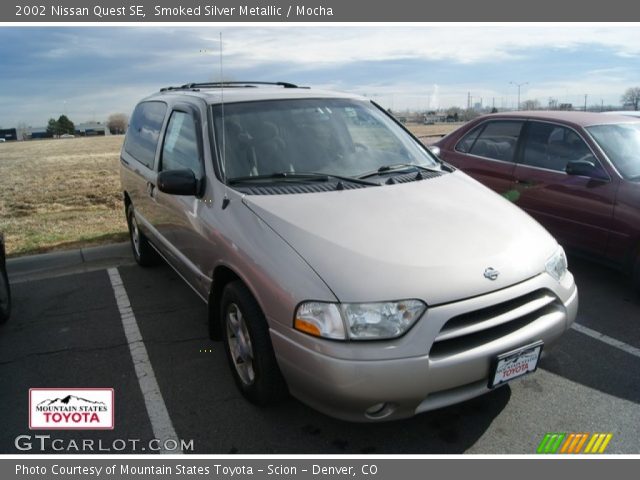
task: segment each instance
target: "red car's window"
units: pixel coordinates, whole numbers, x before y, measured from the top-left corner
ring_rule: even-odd
[[[468,133],[459,141],[455,147],[455,150],[464,153],[468,153],[475,142],[480,132],[484,129],[485,125],[481,123],[481,125],[472,130]]]
[[[475,129],[465,136],[456,146],[456,150],[478,156],[503,161],[513,161],[518,139],[523,123],[522,121],[515,121],[498,120],[488,122]]]
[[[571,129],[555,124],[539,122],[531,122],[528,129],[528,133],[523,152],[523,164],[531,166],[564,172],[568,162],[575,160],[585,160],[600,165],[589,148],[576,132]]]

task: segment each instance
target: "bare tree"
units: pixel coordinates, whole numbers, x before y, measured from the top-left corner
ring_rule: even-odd
[[[125,134],[128,124],[128,118],[126,114],[120,113],[116,113],[109,116],[107,122],[107,127],[111,134]]]
[[[640,104],[640,87],[632,87],[627,89],[621,98],[622,105],[628,105],[633,107],[633,109],[637,111]]]
[[[18,141],[19,140],[26,140],[28,139],[29,131],[29,126],[24,122],[19,122],[16,128]]]
[[[462,113],[462,109],[458,107],[452,107],[448,109],[447,109],[445,113],[446,113],[446,121],[449,122],[457,122],[462,119],[461,118]]]
[[[540,102],[537,100],[526,100],[522,102],[521,107],[522,110],[536,110],[540,108]]]

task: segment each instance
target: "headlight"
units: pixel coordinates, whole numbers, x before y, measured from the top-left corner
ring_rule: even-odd
[[[561,281],[566,273],[568,268],[568,264],[566,256],[564,251],[562,247],[559,247],[557,251],[548,259],[545,265],[545,268],[548,274],[558,281]]]
[[[391,339],[402,335],[411,328],[426,310],[426,306],[421,300],[404,300],[400,301],[373,303],[352,303],[338,304],[315,302],[305,302],[300,304],[296,312],[294,323],[295,328],[315,336],[335,339],[350,340],[368,340]]]
[[[299,305],[296,312],[294,323],[294,327],[299,330],[315,336],[342,340],[346,338],[344,324],[336,304],[317,302],[306,302]]]

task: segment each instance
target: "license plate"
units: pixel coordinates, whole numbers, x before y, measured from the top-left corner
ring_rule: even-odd
[[[493,388],[536,370],[543,346],[543,342],[540,341],[500,355],[494,360],[493,365],[489,379],[489,388]]]

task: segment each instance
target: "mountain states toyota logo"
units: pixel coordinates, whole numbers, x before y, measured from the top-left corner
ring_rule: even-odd
[[[44,429],[49,430],[59,430],[76,429],[93,430],[114,429],[114,390],[110,388],[91,388],[57,389],[33,388],[29,390],[29,429],[34,430]]]

